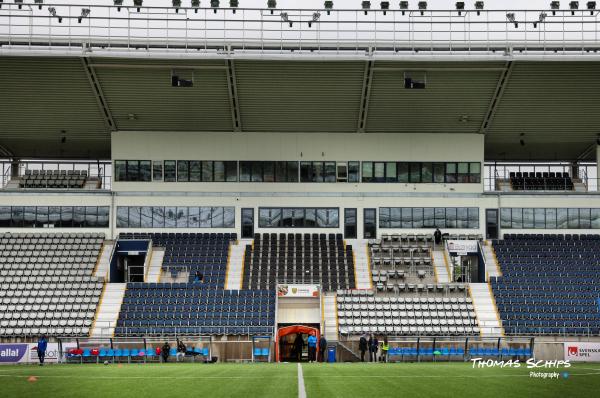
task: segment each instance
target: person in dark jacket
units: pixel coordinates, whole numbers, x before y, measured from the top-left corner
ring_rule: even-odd
[[[369,346],[370,360],[372,362],[377,362],[377,358],[378,346],[379,343],[377,338],[373,335],[371,335],[368,342]]]
[[[437,245],[441,244],[442,238],[442,234],[439,228],[436,228],[435,232],[434,233],[434,241],[436,245]]]
[[[365,353],[368,349],[368,344],[366,336],[366,334],[364,334],[360,337],[359,344],[359,350],[361,354],[361,362],[364,362]]]
[[[298,333],[294,341],[294,353],[298,362],[300,362],[302,357],[302,353],[304,345],[304,341],[302,335],[303,334]]]
[[[321,334],[318,345],[319,346],[318,355],[318,362],[325,362],[325,358],[327,349],[327,341],[323,334],[322,336]]]
[[[39,365],[43,367],[46,352],[47,348],[47,340],[45,336],[41,336],[37,344],[37,352],[39,360]]]
[[[165,342],[161,349],[161,354],[163,361],[164,362],[166,363],[170,354],[170,350],[171,348],[168,342]]]
[[[186,347],[182,340],[179,340],[177,346],[177,351],[176,358],[177,362],[179,362],[181,357],[182,362],[183,361],[185,360],[186,351]]]

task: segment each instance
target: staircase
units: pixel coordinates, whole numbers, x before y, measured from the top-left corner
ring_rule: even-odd
[[[145,281],[148,283],[158,283],[161,278],[162,265],[165,253],[165,249],[153,247],[150,256],[151,256],[146,274]]]
[[[486,273],[488,277],[497,276],[501,276],[500,268],[499,267],[495,256],[493,250],[491,243],[489,241],[482,245],[486,266]]]
[[[329,342],[333,342],[338,340],[338,333],[337,310],[337,305],[336,294],[330,292],[328,293],[324,293],[323,298],[324,329],[324,333],[325,337]]]
[[[448,269],[446,265],[446,261],[444,257],[444,246],[434,246],[433,251],[432,249],[433,264],[437,278],[437,283],[450,283],[450,278],[448,273]]]
[[[469,286],[471,297],[481,332],[481,337],[493,337],[502,336],[504,333],[495,304],[495,302],[489,286],[487,283],[471,283]]]
[[[352,245],[355,263],[356,283],[356,289],[372,289],[372,282],[369,249],[368,244],[368,240],[362,239],[356,239],[354,240],[346,240],[346,244]]]
[[[246,246],[247,245],[252,243],[252,239],[246,239],[242,240],[238,240],[236,244],[231,243],[230,248],[228,262],[228,267],[226,279],[225,289],[233,290],[242,289],[244,255]]]
[[[98,265],[94,271],[93,276],[100,277],[104,277],[107,281],[109,276],[110,264],[111,257],[114,247],[115,241],[111,240],[105,240],[102,247],[101,252],[100,259],[99,257]]]
[[[96,314],[96,316],[91,330],[90,337],[101,337],[108,338],[113,337],[114,331],[119,314],[124,295],[125,295],[126,285],[125,283],[106,283],[100,301]]]

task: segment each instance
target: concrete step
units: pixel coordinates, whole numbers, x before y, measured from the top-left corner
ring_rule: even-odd
[[[472,283],[468,285],[470,293],[482,336],[487,337],[494,337],[503,335],[504,333],[495,304],[495,302],[489,286],[487,283]]]
[[[328,293],[323,296],[324,330],[325,338],[330,342],[337,341],[338,339],[337,305],[336,294],[334,293]]]
[[[444,249],[441,247],[435,247],[432,252],[433,254],[433,264],[437,278],[437,283],[449,283],[450,281],[449,271],[444,256]]]
[[[371,267],[368,244],[368,240],[362,239],[354,239],[352,240],[346,240],[346,244],[352,245],[355,263],[356,283],[356,289],[372,289]]]
[[[165,248],[153,247],[151,253],[151,257],[149,263],[148,269],[145,277],[147,283],[157,283],[160,281],[161,277],[162,266],[165,253]]]
[[[124,295],[125,295],[126,285],[125,283],[106,283],[104,287],[91,332],[89,337],[101,337],[108,338],[114,336],[114,330],[119,314]]]
[[[110,264],[111,256],[113,251],[114,245],[114,241],[110,240],[105,240],[101,249],[101,252],[97,267],[93,275],[97,277],[104,277],[107,281],[109,276]]]
[[[238,240],[237,244],[231,244],[230,247],[228,262],[228,268],[226,280],[225,289],[236,290],[242,288],[243,274],[243,264],[246,245],[252,244],[252,239],[245,239],[241,240]]]

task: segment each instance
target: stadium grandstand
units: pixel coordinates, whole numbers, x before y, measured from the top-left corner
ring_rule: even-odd
[[[171,378],[212,396],[396,396],[403,386],[415,396],[438,396],[441,391],[499,396],[498,384],[459,386],[457,380],[476,376],[474,358],[500,363],[572,363],[577,388],[564,385],[568,373],[550,389],[539,389],[540,396],[588,396],[598,389],[600,355],[600,195],[598,177],[600,154],[600,14],[595,2],[440,1],[358,2],[100,0],[96,1],[0,0],[0,364],[44,363],[65,364],[40,368],[6,366],[0,372],[13,396],[70,396],[61,377],[77,377],[92,390],[101,368],[115,384],[97,390],[105,396],[134,396],[135,378]],[[515,385],[503,386],[506,396],[535,391],[535,377],[520,369],[484,369],[493,377],[515,376]],[[382,380],[375,391],[362,390],[351,369]],[[415,381],[439,371],[436,395]],[[377,367],[340,367],[334,362],[363,362],[383,362]],[[588,373],[576,373],[580,361],[589,362]],[[267,377],[274,386],[254,385]],[[242,367],[247,362],[275,363]]]

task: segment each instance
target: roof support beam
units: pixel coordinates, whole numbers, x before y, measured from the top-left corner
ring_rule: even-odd
[[[508,82],[513,69],[514,61],[507,61],[498,81],[494,95],[489,105],[488,110],[479,130],[479,134],[486,134],[492,122]]]
[[[240,112],[239,101],[237,91],[237,86],[235,74],[235,65],[233,59],[226,59],[226,69],[228,89],[228,93],[230,105],[232,121],[232,124],[234,131],[238,132],[242,131],[241,116]]]
[[[0,145],[0,156],[5,157],[11,158],[15,155],[14,154],[10,149],[5,146],[1,144]]]
[[[363,78],[362,92],[361,96],[361,100],[358,119],[357,132],[362,133],[366,132],[366,126],[368,114],[369,102],[374,69],[374,61],[370,60],[366,62],[365,67]]]
[[[112,116],[109,106],[105,98],[99,81],[96,75],[94,68],[87,57],[83,56],[81,59],[82,64],[87,77],[92,89],[95,98],[102,116],[102,118],[106,126],[108,131],[116,131],[117,127]]]

